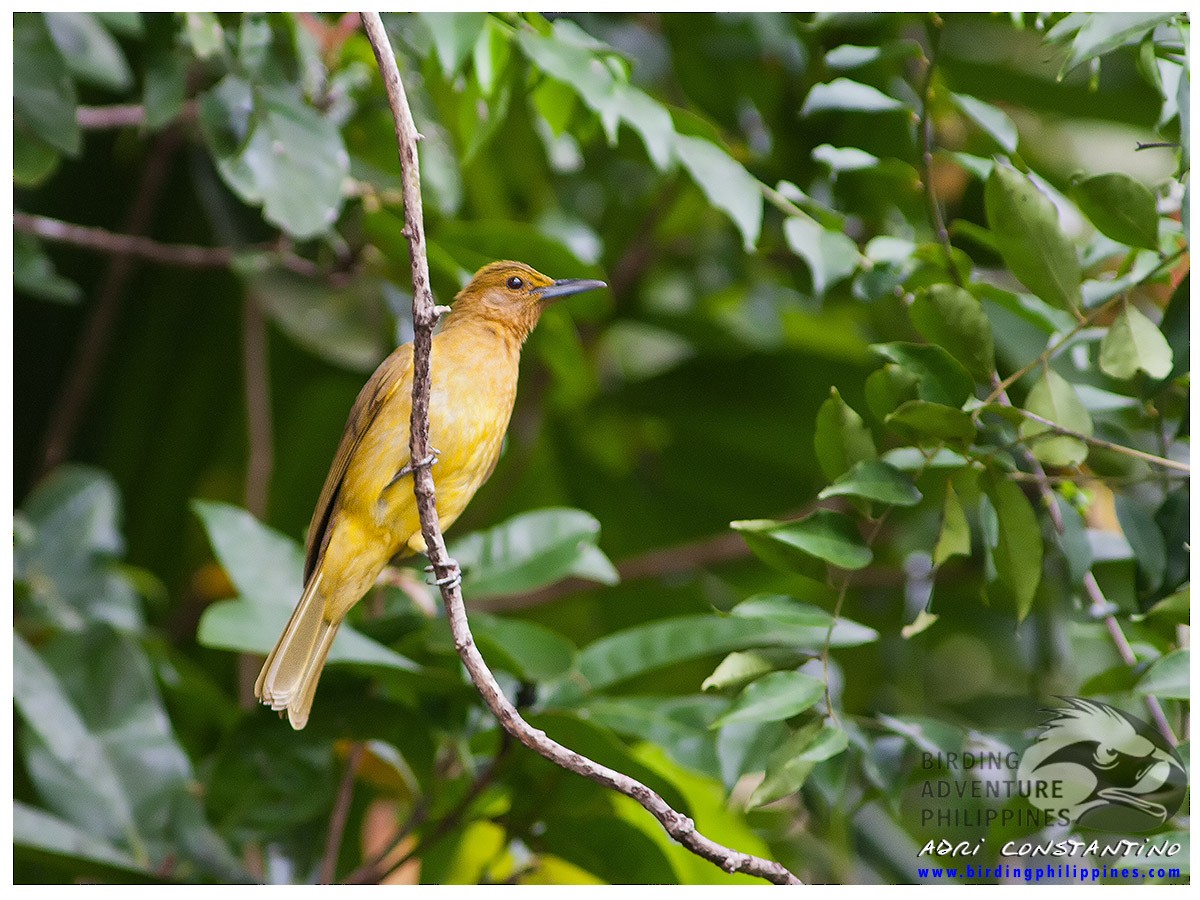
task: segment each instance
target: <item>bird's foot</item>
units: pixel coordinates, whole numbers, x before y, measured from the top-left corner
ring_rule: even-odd
[[[429,456],[415,463],[409,462],[399,470],[388,485],[390,487],[403,478],[408,475],[414,474],[417,469],[431,467],[439,461],[440,455],[440,451],[431,447]]]
[[[453,573],[440,579],[435,579],[429,583],[440,588],[443,587],[457,587],[461,585],[462,579],[462,574],[455,560],[449,559],[446,564],[454,569]],[[435,567],[431,565],[425,567],[425,571],[430,573],[434,572]]]

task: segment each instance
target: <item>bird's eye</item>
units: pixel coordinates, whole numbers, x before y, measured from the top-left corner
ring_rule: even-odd
[[[506,283],[507,287],[511,290],[518,290],[524,286],[524,280],[517,276],[511,276]]]

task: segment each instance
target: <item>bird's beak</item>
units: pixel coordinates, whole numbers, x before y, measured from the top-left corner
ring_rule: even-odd
[[[606,283],[600,280],[582,279],[561,279],[542,289],[539,296],[540,300],[544,303],[594,289],[607,287]]]

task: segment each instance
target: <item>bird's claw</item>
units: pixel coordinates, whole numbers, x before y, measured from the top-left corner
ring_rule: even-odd
[[[429,455],[423,459],[415,463],[410,462],[404,465],[396,474],[388,485],[390,487],[406,476],[414,474],[417,469],[431,467],[439,461],[440,457],[440,451],[431,447]]]

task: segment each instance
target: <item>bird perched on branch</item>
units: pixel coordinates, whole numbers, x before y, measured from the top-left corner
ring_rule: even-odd
[[[303,593],[276,647],[268,657],[254,687],[257,698],[275,710],[286,710],[291,725],[298,730],[306,725],[318,679],[340,624],[392,558],[426,552],[413,487],[410,441],[414,349],[408,344],[399,347],[379,366],[355,402],[317,504],[307,537]],[[548,304],[574,294],[606,286],[602,281],[571,279],[555,281],[522,263],[501,260],[481,268],[456,298],[450,315],[432,342],[429,438],[435,453],[436,506],[441,527],[448,529],[495,468],[516,397],[520,351]]]

